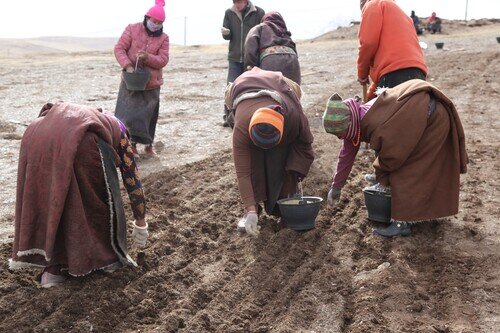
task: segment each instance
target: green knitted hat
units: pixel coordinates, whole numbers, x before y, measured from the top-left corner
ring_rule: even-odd
[[[342,102],[342,98],[335,92],[329,99],[326,105],[326,108],[323,115],[323,126],[326,132],[334,135],[339,134],[346,132],[350,124],[351,120],[351,113],[348,106]]]

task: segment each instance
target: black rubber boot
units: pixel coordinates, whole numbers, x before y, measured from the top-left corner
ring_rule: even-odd
[[[408,223],[402,222],[398,222],[395,221],[391,222],[390,226],[384,229],[377,229],[373,230],[373,234],[374,234],[386,237],[404,236],[408,236],[411,235],[411,229]]]

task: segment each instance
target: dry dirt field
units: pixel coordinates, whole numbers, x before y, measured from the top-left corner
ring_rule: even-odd
[[[158,158],[144,159],[140,162],[149,205],[150,241],[141,258],[139,269],[126,268],[111,274],[99,273],[83,278],[70,280],[63,286],[46,290],[37,287],[37,271],[10,272],[6,261],[10,256],[19,141],[25,127],[37,114],[43,103],[57,99],[114,109],[119,81],[119,69],[111,53],[34,54],[0,58],[0,143],[1,151],[0,202],[0,332],[394,332],[451,333],[500,332],[500,242],[499,231],[500,122],[497,114],[500,101],[500,46],[494,38],[500,35],[500,22],[485,21],[473,27],[456,24],[445,25],[446,34],[421,37],[429,46],[425,53],[430,70],[429,79],[455,102],[465,128],[470,162],[468,174],[463,175],[459,215],[442,222],[432,222],[417,226],[412,237],[387,240],[372,235],[371,230],[378,226],[368,220],[361,189],[365,185],[361,175],[369,170],[373,155],[368,150],[360,154],[338,208],[322,207],[314,231],[300,232],[277,228],[275,218],[261,218],[262,232],[257,239],[239,235],[234,224],[242,213],[230,151],[231,131],[220,126],[226,68],[224,46],[174,47],[166,70],[157,135]],[[339,30],[315,40],[301,42],[298,46],[303,73],[304,107],[313,129],[317,158],[305,183],[305,193],[325,197],[339,148],[339,140],[322,132],[319,120],[327,97],[336,90],[345,97],[361,93],[355,74],[356,46],[355,29]],[[433,44],[438,41],[445,42],[445,50],[437,50]]]

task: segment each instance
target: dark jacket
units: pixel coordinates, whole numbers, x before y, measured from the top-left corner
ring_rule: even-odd
[[[244,48],[244,42],[250,29],[260,23],[265,13],[263,9],[253,5],[249,0],[248,6],[244,13],[237,12],[234,7],[227,9],[224,16],[223,27],[228,28],[231,32],[225,36],[223,34],[223,38],[230,41],[229,46],[228,61],[243,62]]]
[[[261,23],[251,29],[247,36],[245,43],[244,67],[258,67],[265,70],[282,72],[284,76],[301,85],[301,74],[299,61],[297,55],[296,46],[291,37],[287,35],[283,36],[278,36],[274,30],[270,26],[265,23]],[[284,46],[290,48],[296,54],[282,53],[272,54],[261,59],[261,53],[266,49],[275,46]]]

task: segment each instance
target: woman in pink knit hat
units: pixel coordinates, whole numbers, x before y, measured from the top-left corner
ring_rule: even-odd
[[[149,155],[155,155],[153,144],[160,103],[160,87],[163,83],[163,69],[169,62],[169,36],[163,32],[163,22],[165,21],[164,0],[156,0],[154,6],[149,9],[144,18],[143,22],[136,23],[128,25],[115,47],[114,51],[116,59],[125,72],[134,72],[136,67],[148,71],[151,75],[144,91],[134,91],[128,90],[123,78],[120,85],[115,112],[116,116],[125,124],[130,132],[134,152],[138,157],[136,143],[146,144],[145,153]]]

